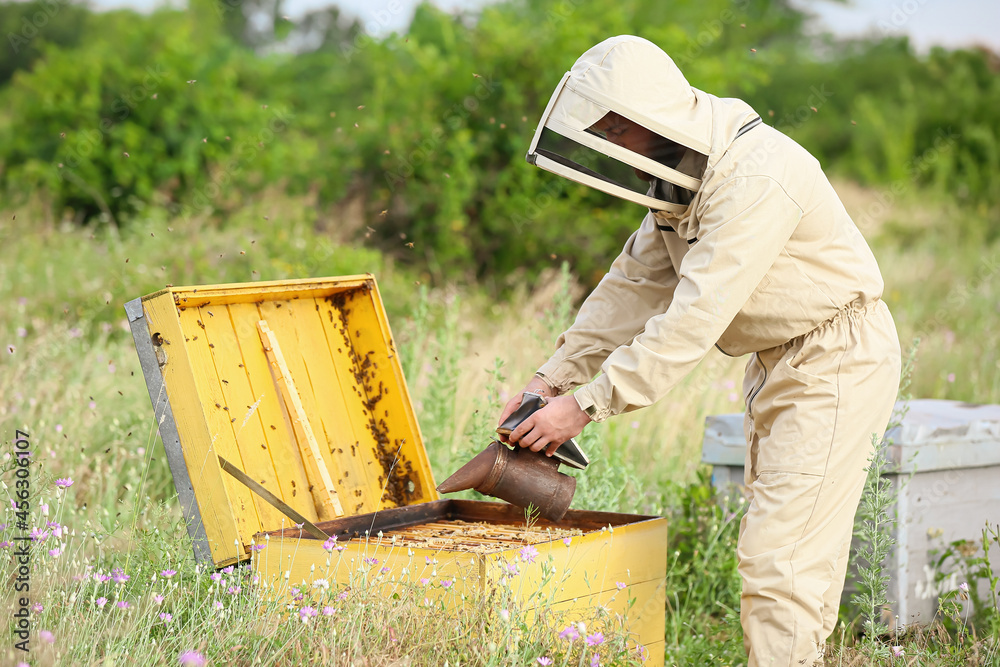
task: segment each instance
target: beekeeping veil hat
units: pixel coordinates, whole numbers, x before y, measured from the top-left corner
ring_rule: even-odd
[[[658,211],[682,215],[701,184],[701,178],[713,152],[713,137],[717,154],[735,138],[739,125],[757,116],[750,107],[739,100],[723,100],[691,87],[669,56],[654,44],[642,38],[627,35],[610,38],[586,51],[557,85],[538,125],[526,158],[530,163],[561,176]],[[656,135],[659,150],[643,150],[644,155],[613,143],[594,125],[613,112]],[[643,179],[636,175],[636,169],[644,174]]]

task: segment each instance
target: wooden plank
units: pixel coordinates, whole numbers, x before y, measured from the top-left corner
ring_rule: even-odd
[[[205,467],[219,467],[216,455],[220,455],[242,469],[246,466],[235,440],[229,413],[222,390],[222,384],[214,363],[211,347],[197,309],[180,312],[178,317],[185,336],[185,343],[198,389],[198,398],[202,404],[211,434],[211,459],[204,462]],[[227,475],[222,476],[231,501],[230,508],[240,529],[240,544],[247,549],[253,535],[260,530],[261,525],[252,493],[244,486]]]
[[[177,305],[183,307],[199,307],[205,305],[225,305],[235,303],[253,303],[262,300],[284,300],[308,298],[333,294],[346,290],[355,289],[375,280],[370,274],[333,278],[288,280],[194,286],[173,287],[168,290],[173,294]]]
[[[361,382],[377,442],[376,452],[381,468],[382,483],[385,489],[382,495],[382,507],[386,508],[435,500],[438,496],[417,421],[411,405],[402,371],[374,283],[370,289],[361,289],[339,295],[343,299],[339,305],[346,321],[346,332],[352,344],[355,361],[359,368]]]
[[[546,578],[538,567],[528,567],[520,547],[487,557],[487,580],[497,581],[507,574],[509,565],[517,566],[523,571],[519,578],[519,592],[525,597],[541,589],[559,589],[559,600],[586,596],[613,588],[620,582],[627,583],[659,579],[665,576],[667,557],[667,522],[665,518],[620,526],[571,538],[568,545],[561,540],[532,545],[532,550],[538,553],[532,558],[536,564],[550,559],[558,574],[554,577]]]
[[[342,516],[344,512],[322,453],[302,404],[300,396],[285,360],[277,338],[263,319],[257,323],[261,340],[270,363],[274,378],[293,424],[301,456],[303,460],[318,514],[321,520]]]
[[[547,527],[566,528],[576,528],[586,531],[599,530],[603,527],[625,525],[662,519],[658,516],[640,515],[598,511],[570,509],[559,523],[554,523],[540,517],[532,521],[532,525],[542,529]],[[525,509],[506,503],[453,499],[448,506],[448,517],[453,518],[461,518],[467,520],[477,520],[517,524],[525,521]]]
[[[317,354],[311,338],[303,334],[304,329],[317,321],[310,309],[316,306],[308,301],[291,301],[263,302],[257,305],[262,318],[273,324],[273,328],[282,332],[286,363],[294,378],[304,378],[299,381],[300,395],[304,409],[312,424],[324,426],[323,416],[330,406],[323,404],[322,409],[314,388],[315,376],[322,371],[319,367],[313,368],[311,357]],[[354,514],[365,509],[361,500],[356,494],[356,487],[346,487],[345,482],[350,482],[351,471],[339,469],[331,446],[321,447],[324,460],[345,505],[347,513]],[[361,465],[375,464],[367,459],[358,449],[357,440],[353,440],[354,450],[348,445],[344,452],[358,452]],[[324,429],[323,438],[329,438]]]
[[[203,326],[204,336],[208,342],[223,397],[222,408],[227,414],[232,434],[242,460],[240,470],[273,493],[280,492],[274,467],[272,462],[262,424],[254,406],[258,399],[253,394],[232,320],[226,307],[213,306],[198,309],[199,319]],[[283,515],[258,496],[252,495],[262,526],[276,527],[282,525]]]
[[[282,401],[272,377],[270,366],[266,358],[257,327],[260,315],[255,303],[229,304],[228,309],[238,341],[249,381],[251,392],[257,405],[257,412],[267,444],[280,491],[275,493],[286,503],[314,523],[318,520],[309,485],[290,421],[287,417]],[[276,530],[288,522],[272,525],[263,525],[263,530]]]
[[[362,454],[362,442],[372,438],[365,424],[364,405],[355,385],[353,369],[334,362],[334,355],[346,359],[347,355],[333,350],[343,350],[343,342],[334,348],[327,338],[321,320],[324,308],[329,309],[329,304],[321,298],[296,303],[286,316],[294,312],[297,333],[304,364],[307,368],[316,402],[322,409],[319,414],[332,460],[331,474],[335,476],[349,514],[355,514],[373,511],[379,507],[380,489],[377,476]]]
[[[343,302],[345,297],[341,296],[336,299],[315,299],[320,309],[316,311],[318,325],[326,342],[325,347],[329,352],[338,387],[332,388],[343,398],[351,446],[344,448],[344,460],[338,460],[334,465],[344,465],[347,470],[364,469],[364,479],[368,487],[361,503],[349,503],[353,514],[377,511],[383,507],[381,500],[383,488],[382,470],[377,461],[378,444],[375,435],[378,426],[373,422],[366,403],[367,398],[359,379],[361,370],[356,363],[353,344],[348,334],[342,311],[334,302]]]
[[[644,667],[664,667],[665,663],[665,641],[651,642],[644,646],[645,654],[649,657],[642,663]]]
[[[356,541],[344,546],[343,550],[325,551],[318,540],[272,537],[254,560],[253,568],[259,576],[259,584],[275,591],[279,599],[287,595],[290,587],[308,586],[317,579],[325,579],[335,592],[350,587],[359,589],[360,594],[388,597],[396,593],[407,596],[413,590],[433,601],[444,600],[447,608],[454,609],[461,606],[463,596],[470,602],[479,598],[482,588],[481,557],[471,554],[457,554],[422,548],[401,548],[375,538],[368,541]],[[446,581],[450,584],[446,587],[441,584]]]
[[[357,534],[364,535],[367,530],[374,534],[380,531],[386,532],[403,527],[418,525],[425,522],[447,517],[451,500],[441,500],[428,503],[424,503],[360,515],[348,515],[334,520],[321,522],[317,525],[328,534],[342,536]],[[271,531],[272,536],[292,537],[292,531]]]
[[[217,564],[223,561],[248,558],[243,549],[239,548],[241,528],[245,528],[245,519],[236,517],[233,511],[230,490],[216,461],[212,440],[213,436],[205,410],[199,395],[199,387],[172,297],[166,292],[158,297],[142,301],[151,336],[159,335],[164,341],[163,348],[167,355],[167,362],[162,367],[166,392],[174,415],[187,469],[194,491],[213,558]]]

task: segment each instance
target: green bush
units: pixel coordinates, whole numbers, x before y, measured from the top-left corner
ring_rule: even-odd
[[[525,165],[523,158],[537,119],[556,82],[582,51],[611,34],[632,33],[649,38],[670,52],[694,85],[714,93],[744,97],[778,128],[790,134],[834,171],[895,192],[934,186],[982,208],[996,205],[1000,186],[1000,89],[993,55],[980,51],[934,51],[918,57],[905,39],[869,39],[840,44],[804,36],[804,14],[785,0],[747,0],[674,5],[632,0],[612,14],[598,0],[510,0],[484,8],[476,21],[421,4],[406,32],[376,38],[359,23],[348,24],[333,10],[316,47],[301,53],[303,32],[323,22],[311,16],[295,26],[275,16],[268,29],[252,34],[229,0],[200,0],[187,13],[165,8],[144,16],[127,10],[86,15],[78,40],[67,38],[56,23],[71,11],[65,7],[30,45],[38,54],[0,66],[18,70],[0,93],[0,191],[10,198],[40,197],[62,217],[130,223],[152,204],[168,205],[176,213],[225,221],[264,189],[280,189],[315,203],[318,218],[342,239],[375,238],[383,250],[437,278],[467,275],[504,277],[525,268],[532,272],[566,259],[587,282],[594,282],[642,216],[643,210]],[[992,239],[995,224],[967,231]],[[22,15],[1,4],[0,17]]]

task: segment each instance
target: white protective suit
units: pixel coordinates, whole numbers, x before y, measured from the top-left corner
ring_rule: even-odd
[[[559,337],[555,354],[537,372],[559,393],[578,387],[574,398],[594,421],[650,405],[667,394],[716,345],[729,356],[751,354],[745,378],[748,510],[740,526],[741,617],[750,665],[811,665],[834,628],[845,576],[853,519],[862,491],[872,435],[884,432],[899,386],[900,348],[890,313],[880,298],[884,286],[874,257],[825,176],[817,160],[788,137],[763,123],[746,103],[693,90],[669,57],[654,44],[633,36],[620,36],[603,41],[580,57],[553,95],[527,158],[539,166],[651,208],[602,281],[584,303],[572,327]],[[635,159],[588,129],[610,110],[687,149],[679,163],[667,167]],[[662,179],[637,196],[624,181],[603,177],[593,160],[565,158],[545,149],[545,132],[557,139],[574,139]]]

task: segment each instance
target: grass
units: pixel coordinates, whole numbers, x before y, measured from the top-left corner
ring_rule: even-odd
[[[0,346],[0,427],[5,435],[26,429],[33,446],[31,525],[51,533],[36,549],[31,592],[34,628],[51,634],[33,636],[30,664],[174,664],[190,650],[217,664],[528,664],[547,657],[557,664],[590,664],[595,648],[559,637],[563,625],[533,622],[498,590],[490,601],[464,615],[442,615],[449,591],[428,597],[418,585],[397,585],[395,598],[375,594],[363,586],[305,591],[293,610],[281,605],[276,590],[255,586],[246,567],[223,574],[225,585],[194,564],[121,305],[169,284],[197,284],[375,272],[401,351],[434,471],[439,481],[488,442],[500,406],[527,381],[584,290],[566,271],[547,270],[530,288],[511,280],[499,301],[495,292],[455,285],[427,286],[425,278],[362,246],[336,246],[317,233],[309,206],[274,195],[221,226],[167,219],[155,211],[124,233],[105,227],[80,229],[37,218],[30,208],[0,216],[0,239],[7,252],[0,269]],[[668,664],[740,664],[744,659],[738,618],[739,590],[735,551],[741,499],[715,497],[700,461],[702,426],[707,415],[742,411],[742,361],[713,353],[658,406],[589,427],[580,440],[595,463],[579,479],[576,507],[667,515],[671,522],[666,631]],[[943,218],[983,227],[996,219],[995,211],[956,210],[947,200],[901,201],[889,215],[866,228],[886,277],[887,294],[904,346],[917,335],[922,339],[910,389],[915,396],[1000,403],[1000,332],[995,325],[1000,301],[1000,246],[939,224]],[[972,624],[949,613],[961,590],[946,597],[933,626],[882,639],[888,654],[858,640],[858,612],[845,608],[840,629],[828,649],[827,665],[936,665],[997,664],[998,615],[995,596],[983,601]],[[997,538],[984,534],[981,545],[962,560],[964,571],[998,588],[986,548]],[[620,636],[610,633],[597,650],[604,664],[637,663],[638,656],[625,653]],[[1,477],[9,494],[15,489],[11,445],[6,446]],[[0,653],[10,665],[20,660],[12,636]],[[1,541],[15,535],[15,517],[8,511]],[[13,588],[4,586],[2,602],[14,610]],[[119,567],[129,579],[101,581]],[[58,489],[56,478],[72,478],[72,487]],[[3,559],[8,577],[14,572],[14,560]],[[317,611],[302,621],[303,605]],[[958,567],[958,556],[941,561]]]

